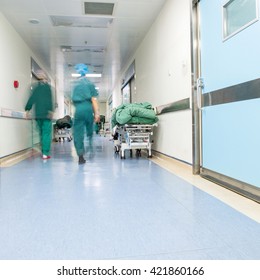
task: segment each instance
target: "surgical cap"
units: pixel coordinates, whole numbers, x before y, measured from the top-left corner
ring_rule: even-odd
[[[81,76],[85,76],[86,74],[87,72],[88,74],[88,69],[87,65],[80,63],[82,64],[79,64],[75,65],[75,69]]]

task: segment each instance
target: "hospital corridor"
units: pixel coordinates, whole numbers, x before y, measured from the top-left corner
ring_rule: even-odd
[[[260,174],[259,170],[260,148],[260,94],[259,57],[260,7],[259,0],[36,0],[0,0],[0,263],[0,278],[5,261],[75,260],[120,261],[168,260],[211,261],[260,261]],[[38,274],[39,279],[55,279]]]
[[[94,140],[94,158],[88,158],[85,165],[78,165],[72,142],[53,143],[53,158],[44,162],[37,153],[11,167],[1,169],[1,231],[1,246],[0,259],[93,259],[171,259],[224,260],[229,259],[242,260],[259,259],[260,231],[259,225],[259,205],[255,206],[234,195],[233,199],[242,208],[249,207],[258,212],[258,217],[251,217],[230,206],[226,203],[202,190],[144,156],[131,158],[128,152],[124,161],[114,151],[113,143],[106,137],[96,136]]]

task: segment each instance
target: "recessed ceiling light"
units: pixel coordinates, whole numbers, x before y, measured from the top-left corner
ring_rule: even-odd
[[[87,74],[84,76],[89,77],[95,78],[102,77],[102,74]],[[72,73],[71,76],[74,77],[80,77],[81,75],[76,73]]]
[[[84,76],[89,77],[95,77],[93,78],[98,77],[96,78],[101,77],[102,77],[102,74],[101,74],[95,73],[97,74],[87,74]]]
[[[29,19],[29,22],[32,24],[39,24],[39,20],[37,19]]]

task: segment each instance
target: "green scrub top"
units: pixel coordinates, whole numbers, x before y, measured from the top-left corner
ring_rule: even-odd
[[[53,103],[52,90],[51,86],[47,83],[42,82],[38,82],[33,85],[33,87],[31,91],[31,95],[25,107],[26,112],[27,111],[31,110],[33,105],[35,105],[35,118],[38,119],[46,119],[50,118],[48,116],[49,112],[53,112],[54,108]]]
[[[94,84],[84,77],[81,77],[74,83],[72,95],[72,101],[75,106],[76,111],[75,112],[75,118],[78,118],[86,116],[86,112],[89,116],[93,114],[93,109],[91,99],[98,96],[98,92],[95,88]]]

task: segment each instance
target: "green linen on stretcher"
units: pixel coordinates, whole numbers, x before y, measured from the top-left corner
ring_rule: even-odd
[[[150,124],[150,125],[155,123],[158,121],[158,117],[156,115],[154,110],[153,109],[151,104],[147,102],[142,102],[144,103],[137,103],[123,104],[117,107],[113,113],[112,116],[111,120],[112,128],[116,126],[116,125],[133,124]]]

